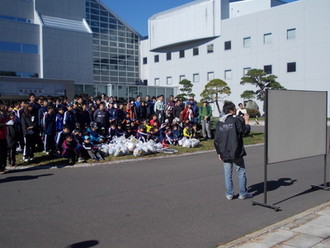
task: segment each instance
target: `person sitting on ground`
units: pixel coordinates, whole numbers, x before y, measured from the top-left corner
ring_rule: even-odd
[[[67,134],[69,135],[66,135],[65,139],[62,145],[62,157],[68,159],[68,164],[73,165],[75,162],[75,154],[76,156],[75,149],[77,144],[76,143],[74,140],[72,135],[71,134]]]
[[[96,144],[96,143],[99,144],[104,142],[103,137],[99,134],[98,129],[98,128],[97,124],[93,123],[92,123],[90,128],[87,129],[87,131],[89,134],[89,136],[92,142]]]
[[[183,130],[183,136],[188,138],[192,138],[193,136],[192,132],[192,128],[190,124],[185,124],[185,126]]]
[[[162,142],[162,138],[160,134],[160,132],[158,128],[159,127],[153,127],[151,130],[151,140],[152,140],[157,143],[158,143]]]
[[[177,145],[178,143],[178,137],[173,133],[171,129],[169,129],[166,131],[165,138],[165,142],[168,144],[173,145]]]
[[[64,127],[63,125],[63,130],[57,134],[56,141],[56,150],[59,156],[60,155],[62,154],[62,145],[65,140],[66,137],[69,133],[70,135],[70,127],[65,125]]]
[[[157,115],[153,115],[151,120],[149,122],[150,125],[160,127]]]
[[[150,133],[148,133],[147,134],[146,129],[144,125],[140,125],[138,128],[137,135],[136,137],[140,140],[144,142],[147,142],[150,138],[151,134],[150,136]]]
[[[99,147],[94,144],[93,143],[90,138],[89,136],[84,136],[84,140],[83,145],[84,148],[87,152],[91,159],[92,157],[93,161],[101,160],[105,160],[104,159],[101,154],[100,149]]]
[[[117,137],[126,136],[126,132],[125,131],[122,127],[122,125],[118,125],[117,128]]]
[[[201,136],[200,129],[199,131],[198,126],[197,124],[193,124],[191,130],[192,134],[192,138],[194,138],[199,139]]]
[[[110,126],[108,133],[109,135],[109,141],[111,141],[116,135],[118,138],[117,125],[115,123],[111,123]]]
[[[82,145],[84,140],[83,139],[81,131],[77,129],[76,129],[74,130],[73,131],[73,138],[77,145],[76,146],[75,151],[78,157],[78,162],[85,162],[84,155],[85,152],[83,147]]]
[[[177,137],[179,138],[177,139],[181,139],[182,137],[182,135],[181,130],[180,130],[178,125],[173,125],[172,129],[172,133]]]

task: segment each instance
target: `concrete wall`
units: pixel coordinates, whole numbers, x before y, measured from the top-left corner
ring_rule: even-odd
[[[149,19],[149,27],[150,47],[152,50],[166,46],[209,37],[220,35],[220,12],[221,14],[220,3],[218,0],[199,0],[186,5],[155,15]]]
[[[77,83],[91,83],[93,80],[93,68],[92,45],[92,34],[59,29],[54,28],[44,27],[43,30],[43,50],[44,72],[44,78],[51,78],[73,80]]]
[[[75,20],[80,21],[84,18],[85,18],[85,1],[83,0],[58,0],[54,1],[46,0],[35,0],[36,9],[41,15],[54,16],[62,18]]]
[[[0,99],[27,99],[29,94],[30,93],[34,93],[38,96],[42,95],[47,96],[47,95],[58,96],[64,95],[62,92],[66,94],[69,99],[73,99],[74,95],[74,81],[64,80],[38,79],[30,78],[24,78],[4,77],[0,77]]]

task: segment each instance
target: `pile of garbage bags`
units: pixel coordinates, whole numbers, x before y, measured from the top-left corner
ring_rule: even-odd
[[[128,138],[122,137],[114,137],[112,141],[108,144],[102,144],[100,148],[102,152],[103,152],[105,156],[116,156],[114,157],[129,155],[133,154],[135,157],[142,156],[150,154],[166,152],[167,150],[171,150],[173,153],[178,151],[173,149],[169,149],[163,148],[163,144],[154,142],[153,140],[147,141],[149,142],[144,142],[132,136]],[[179,145],[185,147],[191,148],[196,147],[200,144],[200,141],[196,139],[189,139],[185,137],[179,141]]]

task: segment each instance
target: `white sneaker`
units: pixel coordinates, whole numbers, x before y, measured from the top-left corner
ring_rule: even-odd
[[[239,197],[238,198],[242,200],[252,198],[253,196],[253,194],[246,193],[248,194],[244,195],[239,195]]]
[[[228,200],[232,200],[233,199],[233,195],[227,195],[226,193],[226,197]]]

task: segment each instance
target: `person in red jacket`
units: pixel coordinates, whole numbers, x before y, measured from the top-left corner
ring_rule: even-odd
[[[181,113],[181,121],[183,122],[188,119],[190,122],[193,121],[194,116],[191,103],[188,103],[186,107]]]

